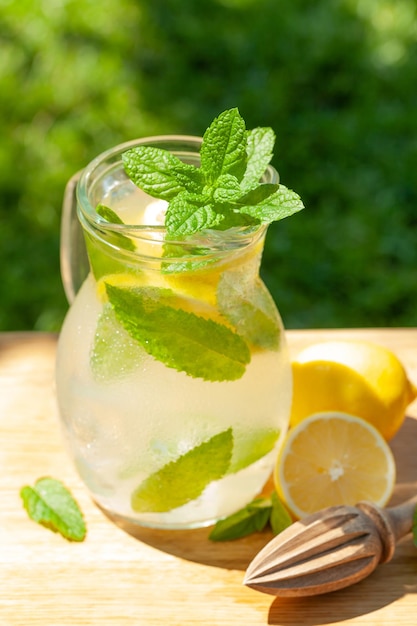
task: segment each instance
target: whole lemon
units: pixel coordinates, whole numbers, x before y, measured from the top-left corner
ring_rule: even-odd
[[[387,441],[398,431],[404,420],[406,407],[417,397],[417,389],[408,379],[404,367],[396,356],[389,350],[383,346],[366,341],[342,340],[323,342],[312,345],[301,352],[292,362],[293,378],[293,398],[290,425],[294,426],[311,414],[324,411],[341,411],[361,417],[375,426]]]

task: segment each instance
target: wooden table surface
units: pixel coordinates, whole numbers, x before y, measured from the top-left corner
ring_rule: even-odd
[[[368,578],[352,587],[323,596],[303,599],[277,599],[242,586],[244,572],[249,562],[271,536],[266,532],[233,542],[217,544],[207,541],[207,529],[192,531],[160,531],[122,528],[107,518],[91,501],[63,448],[54,400],[54,363],[56,336],[39,333],[0,333],[0,626],[128,625],[151,626],[225,625],[254,626],[270,624],[284,626],[354,625],[359,626],[415,626],[417,622],[417,552],[410,535],[400,542],[393,560],[381,566]],[[84,543],[72,543],[29,520],[21,504],[19,489],[45,475],[60,478],[72,491],[83,509],[88,527],[88,535]],[[289,331],[287,335],[292,355],[310,343],[333,338],[366,338],[391,348],[403,362],[412,380],[417,383],[417,329]],[[397,461],[398,481],[392,504],[396,504],[413,495],[417,489],[417,401],[410,406],[404,425],[391,444]]]

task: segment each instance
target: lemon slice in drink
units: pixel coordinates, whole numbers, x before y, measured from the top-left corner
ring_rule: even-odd
[[[346,413],[324,412],[310,416],[289,431],[276,463],[274,478],[277,492],[295,517],[300,518],[326,507],[336,505],[354,505],[363,500],[371,501],[380,506],[384,506],[388,501],[394,488],[396,472],[394,459],[390,447],[376,428],[361,418]]]
[[[408,379],[404,368],[396,356],[383,346],[365,341],[345,341],[324,342],[312,345],[301,352],[292,362],[293,378],[293,399],[290,423],[293,426],[313,413],[330,410],[346,412],[359,416],[373,424],[382,434],[386,440],[391,439],[401,426],[404,420],[406,407],[413,401],[417,394],[417,390]]]
[[[216,289],[219,278],[219,271],[186,272],[177,274],[163,274],[156,271],[154,272],[143,272],[143,274],[130,274],[126,273],[114,274],[108,274],[100,278],[97,282],[97,295],[101,302],[107,301],[106,287],[106,283],[114,286],[126,289],[133,289],[137,287],[157,287],[161,289],[171,289],[181,297],[200,301],[212,306],[216,305]]]
[[[108,274],[100,278],[97,282],[96,291],[99,298],[102,302],[107,301],[106,283],[107,284],[117,287],[128,289],[147,286],[150,286],[150,279],[146,273],[139,274],[119,273]],[[158,287],[166,287],[160,274],[156,273],[155,279],[158,284],[152,283]]]

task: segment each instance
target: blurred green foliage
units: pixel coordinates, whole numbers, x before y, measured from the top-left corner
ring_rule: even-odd
[[[386,326],[417,325],[417,12],[415,0],[204,0],[47,0],[2,0],[0,11],[0,329],[59,329],[67,308],[59,273],[59,236],[62,196],[67,179],[101,151],[130,138],[162,133],[200,134],[220,111],[237,105],[249,126],[272,126],[278,135],[274,162],[285,184],[301,193],[307,208],[301,213],[269,228],[262,272],[288,327]]]

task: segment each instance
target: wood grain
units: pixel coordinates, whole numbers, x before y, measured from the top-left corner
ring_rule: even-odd
[[[393,559],[380,567],[367,579],[349,588],[313,598],[274,598],[245,587],[242,583],[244,572],[249,562],[272,536],[267,532],[233,542],[214,544],[207,539],[208,530],[186,531],[157,531],[121,526],[108,518],[92,503],[63,448],[54,397],[54,363],[56,336],[38,333],[7,333],[0,336],[0,495],[0,626],[134,625],[147,626],[245,625],[310,626],[343,624],[361,626],[415,626],[417,611],[417,552],[410,535],[400,541]],[[84,511],[88,527],[88,538],[81,544],[71,543],[30,521],[22,507],[18,491],[45,474],[62,479],[73,492]],[[292,354],[317,341],[342,337],[370,339],[390,348],[400,357],[413,381],[417,382],[417,329],[332,330],[289,331],[287,335]],[[391,443],[397,463],[397,484],[391,505],[399,503],[417,493],[417,402],[414,402],[400,431]]]

